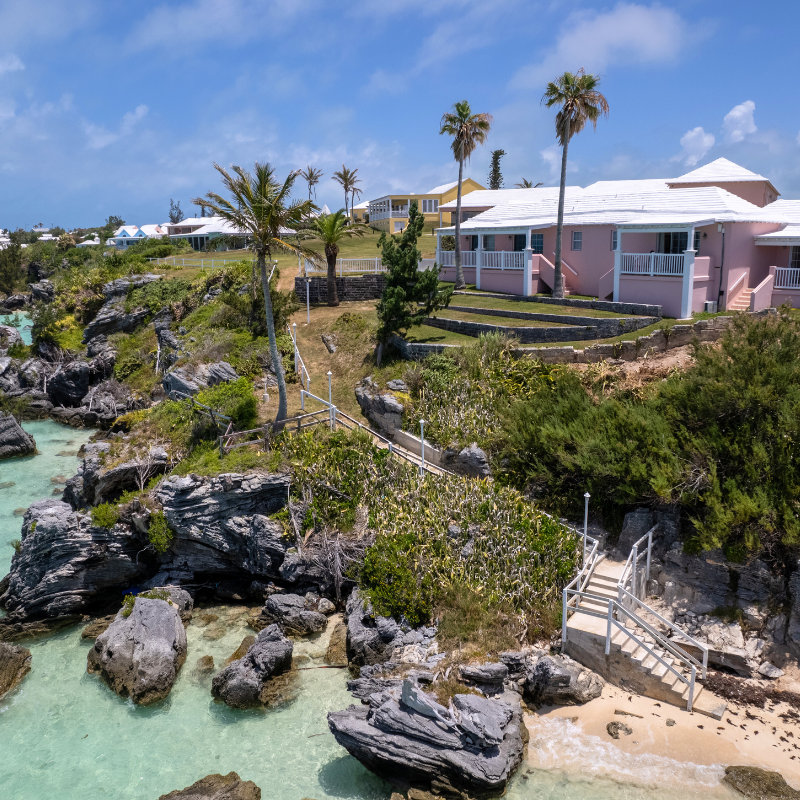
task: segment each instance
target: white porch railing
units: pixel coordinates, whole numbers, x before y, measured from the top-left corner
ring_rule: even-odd
[[[800,268],[790,268],[776,267],[774,289],[800,289]]]
[[[656,276],[682,276],[684,272],[684,254],[643,253],[621,253],[621,273],[626,274]]]
[[[505,270],[523,270],[525,263],[525,253],[521,251],[481,251],[481,267]],[[446,251],[442,250],[439,255],[440,266],[447,267],[455,266],[455,251]],[[477,251],[462,251],[462,267],[475,267],[477,262]]]
[[[352,273],[361,274],[387,272],[386,268],[382,263],[381,257],[374,257],[370,258],[351,258],[337,259],[336,266],[336,273],[340,276]],[[298,261],[298,275],[323,274],[327,274],[327,266],[322,262],[315,262],[308,259]]]

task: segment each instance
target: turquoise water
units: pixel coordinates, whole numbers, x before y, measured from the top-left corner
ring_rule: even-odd
[[[390,789],[341,749],[327,730],[326,713],[354,702],[346,690],[344,670],[320,669],[326,638],[295,643],[295,664],[300,667],[297,699],[274,711],[240,712],[214,702],[210,694],[211,674],[200,674],[195,666],[202,655],[212,655],[218,670],[247,632],[242,609],[207,609],[220,617],[206,624],[198,613],[188,627],[188,658],[168,699],[155,707],[141,708],[116,696],[95,676],[86,674],[86,657],[92,642],[80,639],[79,627],[27,644],[33,655],[33,668],[20,687],[0,703],[0,799],[5,800],[81,800],[90,796],[127,800],[154,800],[161,794],[190,784],[208,773],[236,771],[244,778],[255,781],[269,800],[337,800],[388,800]],[[597,738],[584,736],[570,721],[539,717],[529,746],[530,758],[508,791],[510,800],[667,800],[732,797],[719,784],[720,768],[682,764],[655,756],[629,756]],[[77,465],[77,449],[90,435],[52,422],[24,423],[37,440],[40,455],[0,463],[0,483],[15,483],[0,490],[0,573],[6,573],[12,550],[6,543],[19,536],[20,519],[13,511],[53,492],[53,477],[72,475]]]
[[[17,312],[16,314],[10,314],[4,315],[0,314],[0,324],[9,325],[13,325],[18,328],[22,337],[24,343],[28,345],[32,344],[31,329],[31,321],[30,316],[26,313]]]

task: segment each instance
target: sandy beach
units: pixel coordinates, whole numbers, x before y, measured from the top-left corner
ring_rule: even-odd
[[[607,683],[600,697],[582,706],[565,706],[541,708],[538,713],[525,715],[531,738],[528,758],[530,766],[545,769],[561,767],[569,771],[574,768],[586,769],[587,763],[598,774],[612,779],[651,783],[680,782],[702,786],[718,786],[725,765],[750,765],[780,772],[792,787],[800,788],[800,718],[787,705],[768,702],[764,709],[730,703],[721,721],[626,692]],[[607,733],[606,726],[611,721],[624,722],[633,732],[615,740]]]

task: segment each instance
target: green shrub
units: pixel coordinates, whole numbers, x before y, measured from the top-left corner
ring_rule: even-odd
[[[151,514],[148,529],[148,538],[151,544],[157,553],[162,554],[168,550],[174,538],[174,534],[168,523],[164,513],[160,511],[156,511]]]
[[[23,343],[21,342],[15,342],[7,348],[7,355],[12,358],[23,360],[29,357],[31,352],[31,348]]]
[[[103,503],[93,507],[90,512],[93,526],[111,529],[116,524],[119,518],[119,510],[116,505],[109,503]]]
[[[234,381],[220,384],[208,388],[198,393],[197,400],[232,418],[235,428],[244,430],[253,428],[257,421],[257,414],[258,406],[251,381],[244,376]]]
[[[19,553],[21,549],[22,544],[20,539],[12,539],[8,544],[14,549],[15,553]]]
[[[127,619],[133,611],[135,603],[136,597],[131,593],[125,595],[122,606],[122,616]]]

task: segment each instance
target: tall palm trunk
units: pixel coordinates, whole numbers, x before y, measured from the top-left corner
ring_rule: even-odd
[[[282,421],[287,417],[287,392],[282,359],[278,350],[275,329],[269,282],[266,266],[266,256],[265,252],[259,252],[257,260],[260,273],[264,299],[270,356],[278,385],[279,403],[278,411],[272,429],[277,432],[283,428]]]
[[[454,253],[456,275],[455,278],[455,289],[462,289],[466,286],[462,264],[461,241],[460,237],[461,223],[462,190],[463,168],[463,142],[461,148],[461,156],[459,159],[459,167],[457,191],[457,202],[455,232],[455,255]]]
[[[325,250],[327,266],[327,302],[329,306],[339,306],[338,289],[336,283],[336,262],[338,254],[338,247],[330,245],[326,245]]]
[[[562,152],[562,156],[557,226],[554,263],[554,277],[552,291],[552,296],[559,299],[564,297],[564,283],[562,263],[562,247],[563,225],[565,198],[567,159],[568,147],[570,137],[570,123],[568,117],[565,122],[564,141]]]

